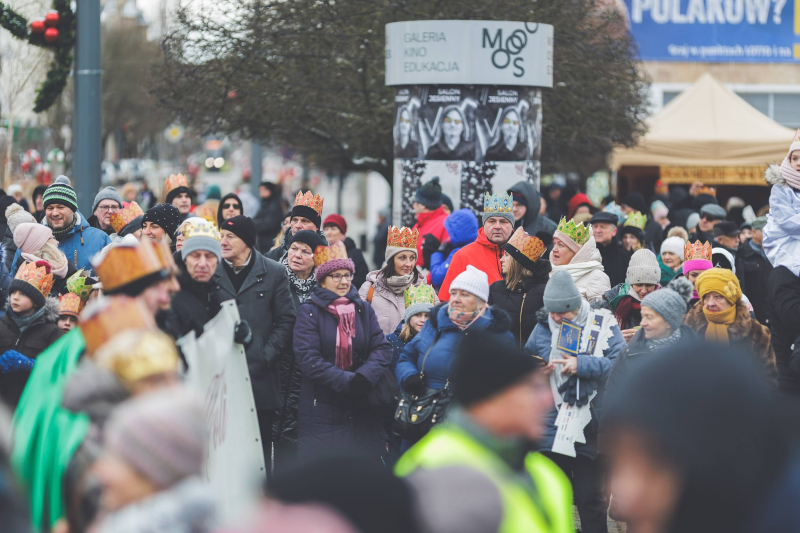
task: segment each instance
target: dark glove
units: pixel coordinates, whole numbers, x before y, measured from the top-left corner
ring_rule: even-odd
[[[23,371],[30,371],[34,365],[34,359],[29,358],[14,350],[8,350],[0,356],[0,370],[3,374],[12,373]]]
[[[426,385],[423,376],[419,374],[408,376],[403,383],[403,389],[410,394],[417,395],[421,394],[426,390]]]
[[[422,250],[423,260],[425,268],[430,268],[430,259],[432,254],[438,250],[441,244],[439,240],[435,238],[432,234],[426,234],[424,238],[422,246]]]
[[[349,391],[348,395],[352,400],[366,396],[372,388],[372,384],[361,374],[356,373],[350,382]]]
[[[445,259],[453,249],[454,247],[451,240],[445,240],[441,245],[438,250],[438,252],[442,253],[444,257]]]
[[[249,347],[253,340],[252,333],[248,323],[244,320],[240,320],[236,325],[234,331],[234,343],[242,344],[245,348]]]

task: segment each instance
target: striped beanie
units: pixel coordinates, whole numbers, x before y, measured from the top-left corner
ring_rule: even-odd
[[[71,186],[69,178],[63,175],[59,175],[56,179],[45,191],[43,197],[43,205],[45,209],[50,205],[56,204],[64,205],[68,207],[74,212],[78,212],[78,204],[76,192]]]

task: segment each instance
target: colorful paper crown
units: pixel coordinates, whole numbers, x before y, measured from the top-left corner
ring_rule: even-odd
[[[167,180],[165,185],[166,193],[169,194],[173,190],[180,187],[189,187],[188,180],[186,176],[182,174],[171,174]]]
[[[591,235],[590,229],[581,222],[577,224],[572,219],[567,222],[566,217],[562,217],[557,227],[557,231],[565,235],[578,245],[583,246],[589,239]]]
[[[416,304],[426,304],[435,305],[436,298],[434,288],[429,285],[423,284],[418,286],[411,286],[404,291],[404,301],[406,309]]]
[[[210,205],[202,204],[196,208],[194,212],[194,216],[205,220],[215,226],[217,225],[217,218],[216,220],[217,213],[215,209]]]
[[[685,245],[684,251],[685,261],[696,260],[701,260],[712,261],[712,245],[708,242],[703,243],[697,240],[694,244],[688,241]]]
[[[95,270],[106,293],[111,292],[130,283],[165,269],[166,258],[162,259],[163,251],[159,254],[156,247],[148,238],[135,245],[120,244],[112,247],[107,252],[97,263],[93,262]]]
[[[297,192],[294,206],[304,206],[313,209],[320,217],[322,212],[324,199],[318,194],[315,197],[310,190],[305,193]]]
[[[127,386],[147,377],[168,372],[174,372],[178,370],[179,357],[173,340],[167,335],[156,329],[125,331],[107,342],[95,355],[95,359],[100,367],[105,368],[114,373],[123,384]]]
[[[338,241],[330,246],[317,246],[314,252],[314,259],[315,267],[319,267],[323,264],[336,259],[348,259],[347,251],[345,246],[342,241]]]
[[[647,216],[637,211],[635,211],[630,213],[625,221],[624,226],[630,226],[635,227],[643,231],[646,225],[647,221]]]
[[[153,316],[138,299],[122,295],[115,295],[96,300],[87,305],[80,318],[79,328],[83,334],[87,352],[92,355],[107,342],[121,332],[133,329],[145,329],[155,327],[155,321]]]
[[[18,270],[14,279],[23,281],[31,285],[46,298],[49,294],[53,286],[54,282],[53,274],[51,273],[49,264],[45,261],[37,261],[36,263],[30,262],[25,262]]]
[[[88,300],[92,290],[92,286],[85,283],[88,276],[84,275],[84,270],[82,269],[75,273],[66,280],[66,287],[69,292],[79,296],[83,302],[89,301]]]
[[[620,206],[615,203],[613,201],[607,205],[602,211],[616,215],[618,219],[618,224],[622,223],[625,219],[625,215]]]
[[[388,232],[387,247],[392,247],[412,249],[416,252],[418,243],[419,233],[417,229],[412,230],[407,227],[400,228],[395,226],[390,226]]]
[[[193,237],[209,237],[219,241],[221,240],[220,234],[215,225],[204,219],[200,220],[195,219],[188,221],[183,225],[182,232],[185,239],[189,239]]]
[[[77,294],[69,292],[60,296],[59,300],[58,315],[69,315],[78,318],[85,305],[84,300]]]
[[[144,213],[140,206],[134,201],[129,204],[129,205],[118,212],[111,214],[110,223],[116,233],[118,233],[129,223],[140,216],[144,215]]]
[[[514,233],[507,243],[533,262],[538,261],[546,250],[546,245],[538,237],[527,235],[521,226]]]
[[[513,196],[506,193],[497,193],[495,194],[485,193],[484,198],[484,214],[491,213],[513,213]]]

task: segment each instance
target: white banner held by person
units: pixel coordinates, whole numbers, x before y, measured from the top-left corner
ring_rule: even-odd
[[[186,383],[204,399],[209,435],[205,478],[210,484],[217,498],[218,510],[224,523],[241,519],[256,501],[258,485],[264,479],[265,465],[254,398],[244,348],[233,341],[235,324],[241,319],[234,300],[223,303],[217,316],[207,323],[199,340],[192,332],[177,341],[186,359],[189,369],[186,375]]]

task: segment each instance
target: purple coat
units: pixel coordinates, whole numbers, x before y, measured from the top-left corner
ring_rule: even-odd
[[[352,339],[353,353],[353,368],[349,372],[335,366],[335,350],[338,321],[326,308],[338,296],[317,285],[308,300],[299,306],[294,333],[294,350],[303,375],[298,410],[298,437],[299,453],[302,457],[339,448],[360,448],[377,457],[385,450],[386,440],[382,416],[368,407],[366,398],[352,399],[348,397],[350,383],[357,372],[374,385],[390,365],[392,358],[392,348],[382,331],[371,305],[359,298],[357,291],[353,286],[347,296],[356,305],[356,336]]]

